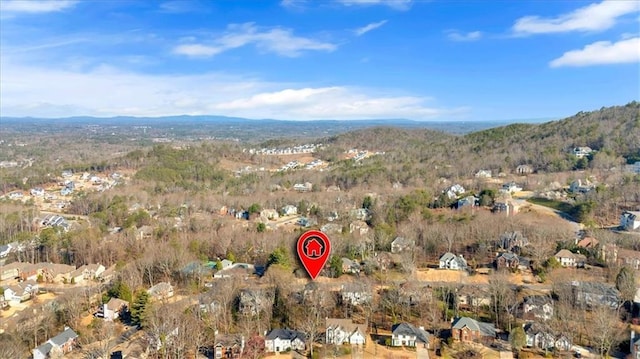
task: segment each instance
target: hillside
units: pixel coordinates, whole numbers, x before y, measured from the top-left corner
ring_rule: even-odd
[[[354,131],[329,138],[324,141],[343,150],[358,148],[391,152],[382,160],[389,166],[405,165],[404,171],[410,170],[407,166],[434,169],[439,177],[468,176],[483,168],[507,172],[513,171],[520,164],[530,164],[536,171],[553,172],[596,166],[604,168],[614,167],[626,160],[631,161],[637,157],[640,146],[640,103],[633,102],[623,106],[610,107],[591,112],[582,112],[566,119],[539,124],[513,124],[470,133],[465,135],[455,135],[424,129],[407,129],[379,127]],[[587,146],[597,151],[595,155],[580,161],[570,153],[573,147]]]

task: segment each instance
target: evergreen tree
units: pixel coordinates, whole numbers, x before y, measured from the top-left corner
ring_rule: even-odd
[[[149,303],[149,295],[146,291],[142,290],[137,293],[131,307],[131,320],[132,324],[142,327],[144,326],[146,319],[146,315]]]

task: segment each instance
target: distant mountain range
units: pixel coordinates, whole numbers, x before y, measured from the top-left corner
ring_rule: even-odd
[[[51,125],[62,126],[94,125],[109,126],[138,126],[171,127],[185,129],[190,126],[207,126],[214,125],[239,126],[238,130],[247,126],[258,126],[265,129],[287,127],[305,132],[315,132],[319,135],[335,134],[363,128],[384,126],[406,128],[424,128],[457,134],[461,134],[501,126],[512,123],[540,123],[553,120],[548,119],[493,120],[481,121],[416,121],[403,119],[323,120],[299,121],[264,119],[259,120],[224,116],[194,116],[184,115],[182,116],[147,117],[120,116],[114,117],[100,117],[82,116],[59,118],[9,117],[0,117],[0,121],[3,125],[17,130]]]

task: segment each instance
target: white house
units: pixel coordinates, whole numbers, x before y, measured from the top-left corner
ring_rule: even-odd
[[[391,243],[391,253],[398,253],[406,251],[409,251],[413,249],[415,245],[415,241],[411,239],[404,237],[396,237]]]
[[[364,345],[366,340],[366,332],[367,324],[356,324],[350,319],[326,318],[326,330],[325,335],[327,344],[341,345],[343,344],[360,345]]]
[[[582,158],[587,156],[593,152],[593,149],[589,148],[591,147],[584,146],[582,147],[575,147],[573,150],[573,154],[578,158]]]
[[[442,269],[463,270],[467,268],[467,263],[462,255],[457,256],[451,252],[447,252],[440,257],[439,264],[439,268]]]
[[[174,291],[173,287],[170,283],[166,282],[160,282],[146,291],[152,298],[157,299],[164,299],[172,297],[174,295]]]
[[[97,316],[106,319],[104,320],[112,321],[118,318],[123,311],[128,309],[129,303],[121,299],[117,298],[111,298],[108,303],[104,303],[101,307],[99,312]]]
[[[277,353],[289,350],[305,350],[305,335],[302,333],[297,331],[286,329],[274,329],[266,335],[265,342],[265,351],[271,353]]]
[[[296,215],[298,214],[298,209],[296,206],[292,205],[287,205],[283,207],[281,211],[283,216]]]
[[[509,183],[504,183],[499,191],[502,193],[508,193],[510,194],[524,190],[523,189],[523,188],[519,186],[514,182],[507,182]]]
[[[640,229],[640,211],[624,211],[621,216],[620,223],[621,228],[627,231],[634,231]]]
[[[429,338],[429,334],[425,331],[423,327],[416,327],[411,324],[407,323],[401,323],[392,325],[392,346],[402,346],[415,347],[421,344],[428,349],[430,340]]]
[[[555,257],[558,261],[563,267],[583,267],[586,261],[586,257],[584,255],[580,254],[573,253],[566,249],[562,249],[557,254],[556,252]]]

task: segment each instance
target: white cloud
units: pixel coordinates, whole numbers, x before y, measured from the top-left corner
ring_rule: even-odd
[[[404,11],[409,10],[412,4],[412,0],[337,0],[337,2],[342,4],[346,6],[362,6],[381,5],[389,7],[396,10]]]
[[[479,40],[482,36],[482,32],[478,31],[468,32],[469,33],[464,33],[454,30],[450,30],[446,32],[447,34],[448,39],[452,40],[453,41],[472,41]]]
[[[220,53],[225,50],[220,48],[198,44],[184,44],[178,46],[174,48],[173,52],[177,54],[183,55],[191,57],[210,57]]]
[[[590,44],[579,50],[574,50],[566,52],[560,57],[550,62],[550,67],[575,66],[586,66],[612,64],[631,63],[640,62],[640,36],[634,38],[626,39],[613,43],[609,41],[601,41]]]
[[[376,95],[372,90],[345,86],[316,87],[287,83],[272,83],[253,78],[219,73],[210,73],[186,75],[141,74],[106,66],[98,67],[88,71],[25,66],[3,58],[0,69],[3,75],[0,79],[0,111],[3,116],[64,117],[76,115],[111,116],[122,115],[138,116],[193,115],[211,114],[255,118],[268,118],[298,120],[325,119],[406,118],[420,120],[437,118],[456,114],[456,110],[445,109],[428,106],[432,99],[426,97],[399,95]]]
[[[592,31],[600,31],[608,29],[614,26],[618,18],[624,15],[640,11],[640,1],[626,1],[606,0],[599,3],[592,4],[553,18],[543,18],[536,16],[529,16],[523,17],[517,20],[513,27],[514,33],[523,34],[560,33],[562,32],[579,31],[585,32]]]
[[[79,2],[76,0],[2,0],[0,3],[0,11],[4,12],[19,13],[42,13],[62,11],[63,10],[74,6]]]
[[[369,32],[378,28],[382,26],[387,23],[387,20],[382,20],[382,21],[371,23],[365,26],[355,29],[354,32],[357,36],[361,36],[368,32]]]
[[[174,53],[194,57],[210,57],[225,51],[253,44],[259,49],[268,52],[272,52],[282,56],[293,57],[299,56],[305,51],[323,51],[330,52],[335,50],[337,46],[331,43],[304,37],[297,36],[293,34],[292,30],[280,28],[262,29],[258,28],[254,23],[245,23],[229,25],[226,32],[221,36],[214,39],[211,43],[203,44],[183,44],[174,48]]]

